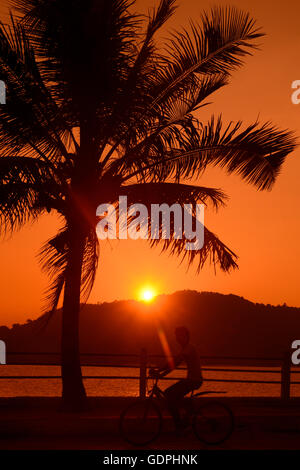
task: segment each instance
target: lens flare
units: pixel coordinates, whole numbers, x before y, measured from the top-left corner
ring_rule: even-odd
[[[170,369],[174,369],[175,366],[174,361],[170,347],[164,330],[159,322],[160,321],[156,321],[156,326],[158,334],[162,347],[163,350],[166,357],[167,362]]]

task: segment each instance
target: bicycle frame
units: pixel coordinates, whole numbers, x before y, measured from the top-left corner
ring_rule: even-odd
[[[150,379],[154,380],[154,384],[153,386],[148,393],[148,397],[151,398],[155,397],[160,398],[165,398],[165,396],[164,391],[159,388],[158,383],[158,382],[161,377],[148,377],[148,381]],[[228,392],[224,391],[217,391],[207,390],[195,393],[195,389],[190,392],[190,395],[185,397],[185,399],[194,398],[198,398],[205,395],[214,394],[225,394]]]
[[[148,395],[149,398],[157,397],[158,398],[165,398],[165,396],[164,392],[160,389],[158,385],[159,377],[154,378],[152,377],[148,377],[148,379],[153,379],[154,381],[153,387],[149,390]]]

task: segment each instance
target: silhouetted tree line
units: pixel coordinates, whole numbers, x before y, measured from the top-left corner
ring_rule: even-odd
[[[82,353],[138,354],[141,347],[146,347],[150,354],[163,354],[159,337],[158,330],[164,331],[172,349],[175,347],[173,332],[175,326],[184,324],[191,329],[194,343],[198,345],[201,355],[206,356],[267,357],[281,357],[285,351],[289,350],[291,342],[295,339],[300,328],[300,309],[283,305],[274,306],[254,303],[235,295],[225,295],[210,292],[180,291],[170,295],[160,295],[152,305],[145,305],[132,300],[108,302],[100,304],[88,304],[83,307],[80,323],[80,348]],[[36,320],[20,325],[14,324],[12,328],[0,327],[0,338],[6,340],[8,351],[31,352],[55,352],[59,353],[61,310],[58,310],[47,324],[45,314]],[[123,358],[126,363],[130,358]],[[118,359],[109,359],[113,362]],[[90,358],[93,362],[96,358]]]

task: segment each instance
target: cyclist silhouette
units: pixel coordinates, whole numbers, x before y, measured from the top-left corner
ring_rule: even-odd
[[[190,332],[186,327],[182,326],[175,329],[175,335],[177,341],[181,347],[181,351],[174,359],[174,367],[171,368],[169,364],[166,364],[160,368],[152,369],[150,371],[150,375],[154,376],[165,376],[181,363],[185,361],[187,368],[187,377],[180,380],[166,389],[164,392],[167,400],[169,410],[173,418],[176,430],[180,432],[184,428],[186,423],[181,422],[180,410],[184,396],[193,390],[199,389],[203,381],[201,368],[197,350],[190,342]]]

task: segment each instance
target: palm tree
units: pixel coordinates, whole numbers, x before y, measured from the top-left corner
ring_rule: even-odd
[[[129,203],[209,203],[218,208],[226,197],[221,190],[193,185],[191,179],[198,180],[209,165],[219,165],[231,173],[236,173],[260,190],[271,189],[286,157],[296,147],[293,135],[287,131],[281,131],[269,124],[254,123],[243,128],[240,122],[223,127],[221,117],[213,117],[206,123],[200,122],[195,113],[202,108],[210,94],[227,84],[232,72],[242,65],[244,57],[256,48],[255,40],[262,35],[249,15],[234,8],[213,8],[209,14],[204,13],[199,24],[191,23],[189,30],[183,29],[172,34],[163,49],[157,34],[174,12],[176,0],[162,0],[146,17],[132,13],[135,1],[125,0],[10,0],[15,12],[10,25],[0,24],[0,77],[7,84],[7,104],[0,107],[0,208],[2,228],[10,232],[46,212],[55,211],[62,219],[62,229],[41,250],[43,266],[52,276],[47,307],[52,312],[63,294],[61,359],[62,365],[63,399],[66,406],[79,407],[85,400],[86,395],[82,380],[79,351],[79,320],[80,303],[86,300],[93,285],[99,254],[98,240],[95,229],[97,222],[96,207],[103,202],[118,205],[119,195],[126,195]],[[236,255],[206,227],[204,247],[197,251],[185,251],[184,240],[177,240],[172,232],[169,240],[150,240],[151,245],[161,244],[162,249],[186,258],[189,266],[193,261],[199,271],[207,260],[225,272],[237,267]]]

